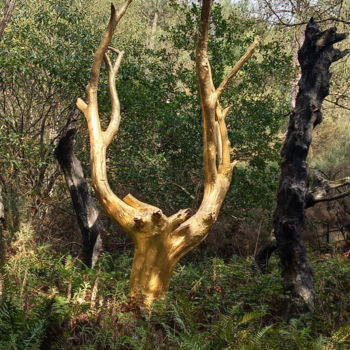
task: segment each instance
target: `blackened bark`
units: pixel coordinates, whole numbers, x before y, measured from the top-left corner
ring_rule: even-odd
[[[269,260],[271,256],[278,248],[278,246],[276,240],[269,240],[260,248],[258,252],[254,258],[254,264],[255,266],[261,273],[266,274],[267,272]]]
[[[70,192],[74,209],[76,214],[79,226],[82,234],[83,244],[83,262],[89,267],[94,267],[99,255],[102,250],[102,242],[100,234],[102,232],[103,226],[99,216],[99,211],[91,195],[88,183],[85,179],[81,163],[74,153],[74,149],[76,133],[76,128],[71,128],[69,122],[68,127],[62,132],[55,150],[55,156],[64,174],[66,183]]]
[[[285,318],[289,320],[313,309],[314,290],[313,288],[312,271],[307,260],[306,252],[301,237],[301,233],[304,224],[307,189],[307,165],[306,160],[311,142],[314,127],[322,121],[321,104],[329,92],[329,84],[331,76],[329,69],[331,64],[343,57],[350,51],[341,51],[334,48],[333,44],[345,39],[346,34],[336,34],[336,28],[331,28],[325,31],[321,32],[312,17],[306,28],[304,42],[298,53],[298,57],[301,69],[301,77],[295,107],[291,114],[286,138],[281,153],[282,159],[280,180],[277,195],[277,204],[274,216],[274,230],[278,246],[282,269],[282,275],[287,304]]]
[[[312,185],[307,190],[305,196],[305,209],[310,208],[321,202],[326,202],[335,201],[350,196],[350,191],[347,186],[350,186],[350,177],[345,178],[332,181],[327,180],[322,176],[318,170],[313,170],[311,176],[309,171],[309,180],[312,179]],[[263,274],[267,273],[268,265],[270,257],[278,248],[276,240],[270,237],[260,248],[255,257],[253,266],[259,270]],[[341,188],[346,186],[347,190],[331,194],[332,190]]]

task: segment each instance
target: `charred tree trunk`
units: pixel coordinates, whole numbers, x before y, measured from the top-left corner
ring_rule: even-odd
[[[99,255],[102,250],[102,245],[101,234],[103,227],[102,223],[99,217],[99,211],[91,195],[89,186],[84,175],[81,163],[74,153],[74,148],[76,133],[76,128],[71,128],[68,123],[68,127],[61,135],[55,150],[55,156],[64,174],[65,180],[71,196],[73,205],[82,235],[83,245],[83,262],[89,267],[94,267]]]
[[[262,274],[266,274],[267,272],[269,260],[272,255],[278,248],[278,246],[276,240],[271,237],[268,241],[264,243],[264,245],[260,248],[258,252],[254,258],[254,264],[253,266],[259,270]]]
[[[321,202],[328,202],[341,199],[350,196],[350,177],[347,177],[333,181],[327,180],[321,176],[321,174],[317,171],[313,171],[312,177],[313,186],[307,189],[305,197],[305,209],[310,208]],[[259,250],[255,257],[253,266],[258,269],[261,273],[267,273],[268,265],[270,257],[278,248],[278,246],[275,237],[270,237]],[[332,195],[331,191],[335,190],[340,191]],[[338,189],[345,188],[342,192]]]
[[[306,28],[304,42],[298,53],[298,57],[301,69],[301,77],[295,107],[291,114],[287,135],[281,153],[282,159],[280,180],[277,195],[277,204],[274,216],[274,230],[278,246],[282,269],[282,274],[286,299],[286,319],[289,320],[313,309],[314,292],[311,268],[308,263],[305,249],[301,237],[301,233],[303,228],[308,190],[307,185],[307,165],[306,161],[314,127],[322,121],[321,104],[329,92],[329,83],[331,76],[329,69],[331,64],[345,56],[349,50],[341,51],[334,48],[333,44],[343,40],[347,35],[336,33],[336,28],[331,28],[325,31],[321,32],[312,17]]]

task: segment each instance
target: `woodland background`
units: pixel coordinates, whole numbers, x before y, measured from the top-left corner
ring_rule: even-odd
[[[185,257],[172,280],[167,299],[159,303],[152,315],[145,315],[127,305],[127,290],[132,248],[132,241],[104,215],[102,236],[104,251],[94,269],[85,268],[81,262],[81,236],[69,193],[54,154],[60,131],[69,119],[73,119],[78,132],[75,150],[84,167],[85,175],[89,178],[89,150],[85,120],[75,108],[76,98],[84,95],[93,55],[109,17],[110,1],[48,0],[18,0],[0,43],[0,186],[5,220],[2,224],[1,254],[0,349],[325,349],[348,349],[350,345],[350,273],[349,260],[341,254],[350,249],[350,200],[346,198],[334,202],[322,203],[308,210],[304,236],[313,268],[317,294],[316,309],[312,319],[302,325],[285,325],[280,318],[283,301],[277,256],[273,256],[268,274],[262,275],[252,268],[253,257],[271,233],[279,169],[280,151],[298,78],[296,53],[302,42],[305,25],[312,15],[321,25],[335,25],[340,32],[349,32],[350,1],[299,0],[281,1],[216,1],[213,13],[213,26],[209,43],[215,83],[221,81],[228,68],[240,57],[256,35],[263,37],[258,54],[252,57],[222,98],[234,106],[227,118],[231,142],[240,162],[219,218],[205,242]],[[202,183],[202,143],[200,110],[194,64],[199,6],[195,1],[142,0],[134,2],[118,27],[113,46],[126,52],[117,81],[122,110],[122,119],[118,139],[111,144],[108,154],[108,172],[111,185],[120,196],[133,193],[140,199],[161,207],[167,215],[183,207],[196,208],[201,197]],[[347,58],[333,65],[330,93],[323,105],[324,121],[316,130],[309,158],[310,173],[317,172],[329,181],[350,175],[349,62]],[[109,108],[105,76],[100,85],[99,103],[101,115],[108,116]],[[349,47],[349,40],[339,46]]]

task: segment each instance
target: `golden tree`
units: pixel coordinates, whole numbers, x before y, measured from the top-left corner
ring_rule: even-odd
[[[188,209],[181,210],[170,217],[165,216],[161,209],[138,200],[130,194],[121,199],[112,191],[108,183],[106,165],[106,150],[118,131],[120,120],[120,106],[115,81],[124,53],[109,46],[116,27],[132,0],[127,0],[117,12],[112,4],[109,24],[95,53],[90,79],[87,89],[87,101],[78,98],[77,106],[85,115],[89,131],[92,180],[98,199],[111,218],[117,222],[133,239],[135,247],[131,276],[131,297],[143,300],[149,305],[156,298],[163,294],[166,289],[177,262],[187,253],[205,239],[211,226],[217,219],[222,204],[231,182],[232,172],[236,162],[231,160],[231,148],[225,121],[229,108],[223,109],[218,100],[229,82],[252,55],[259,41],[255,40],[217,88],[214,87],[208,55],[208,31],[212,0],[203,0],[199,30],[199,35],[196,53],[196,66],[203,122],[204,164],[204,191],[201,203],[195,214]],[[101,66],[104,59],[108,72],[108,85],[112,111],[109,124],[106,130],[102,130],[98,110],[97,93]],[[115,53],[117,57],[113,63],[107,52]]]

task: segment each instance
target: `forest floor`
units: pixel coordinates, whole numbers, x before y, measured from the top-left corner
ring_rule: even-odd
[[[316,298],[314,314],[306,319],[286,325],[282,319],[284,302],[277,257],[272,258],[268,274],[262,276],[252,267],[252,259],[233,256],[229,262],[209,257],[202,261],[190,261],[195,257],[190,255],[176,270],[166,299],[158,302],[151,314],[128,302],[128,281],[132,257],[127,254],[116,255],[104,254],[95,270],[83,268],[80,262],[68,254],[62,257],[55,256],[51,246],[34,244],[31,232],[27,231],[18,236],[14,244],[13,255],[9,256],[5,267],[4,292],[0,307],[0,349],[39,349],[86,349],[186,349],[190,350],[225,349],[285,349],[328,349],[350,349],[350,260],[341,254],[331,255],[309,254],[314,271]]]

